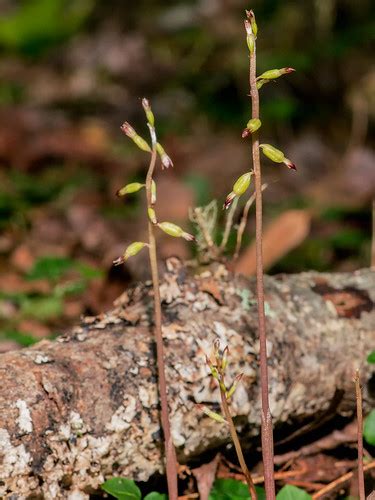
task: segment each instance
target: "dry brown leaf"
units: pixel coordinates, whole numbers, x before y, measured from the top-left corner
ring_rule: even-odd
[[[288,210],[271,222],[269,226],[265,229],[263,237],[263,260],[265,269],[269,268],[291,250],[296,247],[304,241],[310,231],[311,217],[311,213],[306,210]],[[255,240],[244,252],[235,265],[235,271],[248,276],[255,274],[256,268],[256,259]]]
[[[220,458],[220,454],[217,454],[214,459],[210,462],[202,465],[198,468],[192,469],[192,472],[197,481],[197,485],[199,494],[201,500],[207,500],[212,487],[213,483],[215,479],[216,472]]]

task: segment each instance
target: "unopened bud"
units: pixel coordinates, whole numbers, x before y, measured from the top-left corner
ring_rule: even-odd
[[[151,205],[155,205],[156,201],[156,184],[154,180],[152,180],[151,185]]]
[[[234,381],[231,387],[227,392],[226,397],[227,400],[229,400],[234,393],[237,388],[237,387],[243,376],[243,374],[241,373],[235,377]]]
[[[285,74],[287,74],[295,71],[294,69],[289,67],[284,67],[286,68],[268,70],[260,75],[257,79],[258,80],[263,80],[261,79],[268,80],[272,80],[276,79]]]
[[[199,404],[200,405],[197,405],[200,410],[212,419],[220,423],[224,423],[226,422],[223,416],[215,412],[214,412],[207,407],[203,405]]]
[[[249,10],[244,11],[246,12],[247,17],[250,22],[253,34],[256,38],[258,30],[257,25],[255,18],[255,14],[254,14],[253,10],[247,11]]]
[[[242,137],[244,138],[250,135],[258,130],[261,126],[261,120],[257,118],[252,118],[254,119],[249,120],[246,127],[242,133]]]
[[[248,172],[239,177],[233,186],[233,191],[235,195],[240,196],[245,193],[248,188],[250,184],[252,175],[253,175],[252,172]]]
[[[150,220],[153,224],[157,224],[157,220],[155,211],[152,207],[148,208],[148,216]]]
[[[260,146],[259,146],[262,150],[263,154],[273,161],[277,163],[281,163],[285,160],[285,156],[283,152],[268,144],[260,144]]]
[[[286,158],[285,158],[283,163],[290,169],[295,170],[297,170],[297,168],[295,164],[290,160]]]
[[[151,152],[151,149],[147,142],[140,136],[136,133],[134,129],[126,122],[121,126],[121,129],[125,134],[126,135],[133,140],[136,145],[142,150],[147,152]]]
[[[151,109],[151,107],[147,98],[143,98],[142,101],[142,105],[145,112],[148,123],[153,127],[155,122],[154,115]]]
[[[169,157],[160,143],[157,143],[156,145],[156,149],[160,157],[162,165],[162,168],[166,168],[173,167],[173,163],[170,157]]]
[[[212,376],[216,379],[218,379],[219,375],[217,369],[213,364],[206,354],[206,362],[210,370]]]
[[[176,225],[176,224],[168,222],[163,222],[158,224],[158,227],[171,236],[176,237],[181,237],[188,241],[194,241],[195,237],[192,235],[183,231],[183,229]]]
[[[269,83],[270,80],[260,79],[259,78],[256,82],[256,86],[258,90],[260,90],[264,84]]]
[[[229,350],[228,346],[226,346],[222,354],[221,367],[223,372],[224,372],[227,366],[228,362],[228,358]]]
[[[227,196],[223,205],[224,210],[225,209],[228,209],[232,203],[235,198],[236,198],[236,194],[232,191]]]
[[[128,246],[125,251],[123,255],[117,259],[113,261],[113,265],[118,265],[122,264],[131,257],[134,256],[139,253],[139,251],[143,249],[143,247],[148,246],[148,244],[143,242],[134,242]]]
[[[255,39],[253,35],[251,34],[252,35],[247,35],[246,39],[248,48],[249,49],[250,55],[252,55],[254,51],[255,45]]]
[[[136,182],[134,182],[126,185],[117,191],[116,194],[118,196],[123,196],[137,192],[145,186],[146,185]]]

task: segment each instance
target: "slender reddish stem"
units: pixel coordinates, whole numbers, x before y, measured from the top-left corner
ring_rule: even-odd
[[[360,383],[359,371],[357,369],[355,376],[356,403],[357,411],[357,437],[358,459],[358,484],[359,496],[360,500],[365,500],[364,466],[363,461],[363,423],[362,400],[362,392],[361,388]]]
[[[149,254],[154,296],[154,304],[155,334],[157,359],[159,394],[161,405],[161,422],[164,436],[166,460],[166,469],[168,488],[168,495],[170,500],[178,500],[177,462],[175,450],[172,439],[170,427],[165,370],[164,351],[162,332],[162,321],[161,302],[159,284],[159,276],[157,260],[156,241],[155,239],[154,226],[149,219],[148,225],[149,245]],[[146,179],[146,183],[147,205],[149,209],[152,205],[151,198],[152,179],[156,160],[156,149],[154,144],[151,156],[150,163]]]
[[[269,405],[268,382],[267,352],[266,337],[266,326],[264,302],[264,292],[262,242],[262,184],[258,133],[252,134],[252,153],[255,182],[256,202],[256,268],[258,316],[258,322],[260,349],[260,371],[262,412],[261,419],[262,424],[261,429],[262,451],[264,470],[266,496],[267,500],[275,500],[274,465],[273,436],[272,421]],[[256,46],[250,56],[250,65],[249,78],[252,107],[252,118],[259,118],[259,95],[256,83]]]
[[[252,500],[257,500],[257,495],[255,486],[250,472],[247,467],[243,454],[240,442],[238,438],[237,432],[233,422],[226,396],[224,392],[220,386],[221,401],[223,412],[230,431],[231,437],[235,447],[237,456],[243,473],[245,477]],[[224,380],[223,375],[221,379],[224,385]]]

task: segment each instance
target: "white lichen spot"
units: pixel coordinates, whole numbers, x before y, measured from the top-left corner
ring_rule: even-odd
[[[45,364],[50,362],[51,361],[50,359],[47,355],[39,353],[37,353],[34,359],[34,363],[37,364]]]
[[[128,396],[124,404],[120,406],[112,416],[111,421],[106,425],[106,429],[110,431],[117,432],[121,432],[129,428],[130,424],[134,417],[136,413],[136,400],[133,396]]]
[[[33,429],[33,426],[30,411],[25,401],[20,399],[18,399],[15,404],[19,411],[19,416],[16,421],[22,433],[31,433]]]
[[[84,425],[83,421],[81,417],[78,412],[72,411],[71,410],[70,417],[70,425],[72,430],[75,431],[82,431]]]
[[[12,477],[20,476],[28,474],[29,470],[29,464],[31,460],[31,456],[26,450],[23,444],[16,446],[12,445],[8,431],[0,428],[0,476],[3,480]]]
[[[186,441],[186,440],[185,436],[181,432],[184,426],[183,427],[182,415],[180,414],[175,414],[172,419],[171,424],[171,429],[172,439],[175,446],[179,447],[184,445]]]

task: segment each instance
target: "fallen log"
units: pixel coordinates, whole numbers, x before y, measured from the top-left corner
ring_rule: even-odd
[[[82,324],[55,341],[43,341],[30,348],[0,355],[0,495],[5,498],[84,499],[110,475],[120,475],[146,481],[155,472],[163,472],[152,321],[152,287],[147,283],[126,291],[116,302],[113,310],[98,317],[84,318]],[[332,274],[307,273],[266,277],[266,310],[269,336],[270,402],[275,424],[294,423],[296,429],[307,419],[319,419],[328,413],[350,415],[355,407],[353,376],[355,368],[360,367],[364,385],[364,400],[369,407],[375,402],[365,384],[371,376],[371,366],[366,363],[366,356],[375,346],[375,272],[366,269],[354,273]],[[232,408],[245,437],[258,436],[260,426],[257,321],[254,280],[231,274],[220,264],[194,276],[175,259],[169,259],[161,287],[163,307],[167,370],[173,437],[180,461],[187,461],[203,451],[229,442],[227,427],[208,418],[196,407],[196,403],[204,403],[218,409],[219,395],[204,363],[204,353],[209,353],[214,337],[230,347],[230,376],[244,372],[243,381],[234,395]]]

